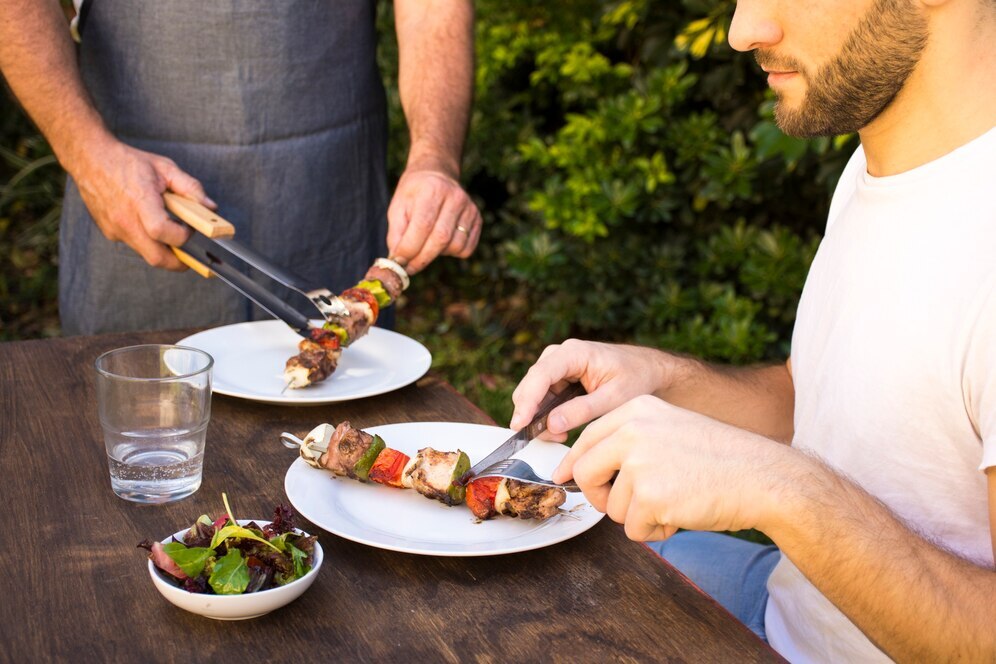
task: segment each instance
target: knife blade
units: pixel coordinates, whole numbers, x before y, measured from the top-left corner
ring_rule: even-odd
[[[586,394],[585,387],[580,382],[571,384],[559,393],[550,392],[544,399],[532,421],[525,427],[515,433],[488,455],[460,477],[457,483],[461,485],[466,485],[472,477],[499,461],[506,459],[523,449],[526,445],[545,431],[547,427],[547,417],[553,409],[574,398]]]

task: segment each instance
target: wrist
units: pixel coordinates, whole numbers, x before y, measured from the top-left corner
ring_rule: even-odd
[[[59,136],[50,138],[50,143],[61,165],[74,179],[78,179],[82,173],[91,168],[95,161],[103,161],[121,144],[106,128],[98,118],[97,120],[81,121],[65,128]]]
[[[655,350],[658,356],[652,366],[656,367],[657,371],[655,395],[664,400],[670,400],[667,396],[680,392],[685,387],[694,383],[705,367],[704,363],[692,357],[685,356],[661,350]]]
[[[827,517],[829,503],[832,498],[841,494],[840,480],[824,463],[789,446],[765,439],[765,454],[757,467],[765,469],[757,474],[759,495],[754,503],[759,506],[755,519],[756,527],[781,546],[822,527],[820,522]]]
[[[409,152],[405,172],[424,171],[438,172],[458,182],[461,174],[460,159],[446,152],[431,147],[414,144]]]

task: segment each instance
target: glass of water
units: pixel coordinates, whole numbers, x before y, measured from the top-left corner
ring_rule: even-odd
[[[119,497],[141,503],[162,503],[181,499],[194,493],[201,484],[206,431],[210,416],[212,356],[200,350],[183,346],[150,344],[127,347],[109,351],[96,359],[98,406],[108,460],[112,488]]]

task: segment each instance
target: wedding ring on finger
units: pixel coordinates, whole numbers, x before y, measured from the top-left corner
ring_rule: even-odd
[[[469,230],[463,226],[461,225],[457,225],[456,228],[457,231],[462,232],[468,235],[469,235]]]

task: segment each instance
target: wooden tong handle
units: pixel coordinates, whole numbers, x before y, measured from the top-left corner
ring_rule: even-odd
[[[167,192],[162,195],[167,209],[190,226],[196,231],[212,239],[229,238],[235,236],[235,227],[213,211],[195,201],[171,192]],[[179,248],[173,247],[172,250],[178,259],[203,277],[207,278],[214,276],[213,272],[206,266]]]

